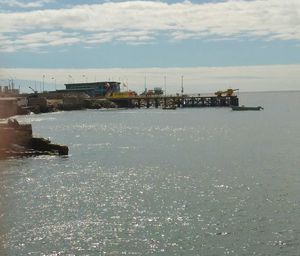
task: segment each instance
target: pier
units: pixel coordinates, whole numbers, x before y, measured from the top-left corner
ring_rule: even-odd
[[[100,99],[106,99],[114,103],[119,107],[132,108],[148,108],[153,107],[155,108],[174,109],[178,107],[184,108],[191,107],[223,107],[238,106],[239,102],[238,97],[235,92],[239,90],[230,88],[224,91],[218,91],[213,94],[183,94],[184,89],[182,84],[181,94],[177,93],[176,95],[166,95],[160,86],[149,90],[145,89],[143,93],[139,95],[134,91],[129,90],[121,92],[121,88],[120,87],[121,83],[116,81],[101,81],[103,82],[82,83],[65,84],[66,88],[65,90],[59,90],[58,92],[64,93],[71,92],[79,92],[87,94],[92,98]]]
[[[114,96],[112,97],[107,97],[107,99],[115,103],[120,107],[135,108],[139,108],[143,107],[148,108],[152,107],[157,108],[161,107],[162,108],[170,108],[174,107],[183,108],[192,108],[215,107],[222,107],[239,106],[239,100],[236,95],[228,96],[216,96],[210,95],[206,96],[196,95],[178,95],[174,96],[154,95],[152,96],[141,96],[119,97]]]

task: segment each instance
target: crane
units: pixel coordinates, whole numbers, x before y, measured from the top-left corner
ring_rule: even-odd
[[[33,97],[38,97],[38,91],[33,89],[30,85],[29,87],[33,92],[34,93]]]
[[[36,95],[37,93],[37,91],[35,90],[30,86],[29,87]]]
[[[240,90],[238,89],[228,89],[225,91],[218,91],[214,93],[217,97],[226,96],[230,97],[231,96],[235,93],[233,92]]]

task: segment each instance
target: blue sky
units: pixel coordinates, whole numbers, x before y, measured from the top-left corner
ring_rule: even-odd
[[[170,68],[229,67],[295,65],[300,64],[300,0],[246,0],[150,1],[105,1],[89,0],[85,1],[75,0],[0,0],[0,79],[5,80],[9,76],[14,77],[12,69],[102,69],[123,68],[142,69],[154,67],[164,69]],[[40,80],[41,74],[38,74],[30,80]]]

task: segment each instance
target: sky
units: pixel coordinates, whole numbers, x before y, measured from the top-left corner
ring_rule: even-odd
[[[127,83],[129,87],[135,90],[157,86],[168,87],[168,91],[174,93],[180,90],[181,77],[184,77],[184,84],[188,92],[198,92],[236,87],[246,91],[285,90],[300,90],[300,23],[300,0],[251,0],[137,1],[65,0],[0,0],[0,84],[6,85],[12,78],[22,90],[32,86],[39,88],[42,80],[48,89],[63,88],[63,83],[102,80],[117,80]]]

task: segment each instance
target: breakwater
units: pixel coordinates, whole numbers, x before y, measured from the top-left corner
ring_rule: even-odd
[[[54,97],[52,95],[43,94],[39,95],[20,95],[17,97],[6,97],[0,98],[0,118],[8,118],[12,116],[28,114],[31,112],[36,114],[52,112],[59,111],[77,110],[88,109],[114,108],[118,108],[118,105],[109,100],[104,98],[102,99],[86,98],[81,95],[70,95],[66,96]]]

